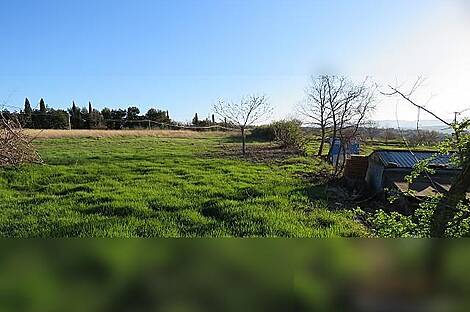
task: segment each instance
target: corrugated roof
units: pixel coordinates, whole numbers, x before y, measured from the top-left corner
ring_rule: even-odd
[[[425,160],[436,156],[439,153],[435,151],[417,151],[395,150],[380,150],[373,152],[372,156],[376,157],[386,168],[413,168],[418,161]],[[450,162],[451,155],[450,154],[446,155],[439,155],[429,163],[435,166],[439,166],[445,168],[453,168]]]

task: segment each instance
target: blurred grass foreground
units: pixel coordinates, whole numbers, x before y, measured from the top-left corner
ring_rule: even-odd
[[[465,296],[470,288],[468,255],[470,251],[464,243],[412,241],[379,241],[343,240],[313,241],[301,240],[223,240],[151,240],[88,240],[4,242],[0,258],[0,311],[301,311],[305,310],[402,311],[464,311],[469,306]]]

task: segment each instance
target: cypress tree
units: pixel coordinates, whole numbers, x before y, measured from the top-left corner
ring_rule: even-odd
[[[100,113],[99,111],[93,110],[92,104],[90,100],[88,110],[88,125],[90,129],[93,129],[99,127],[101,122]]]
[[[193,125],[197,126],[199,124],[198,115],[197,113],[196,113],[192,121]]]
[[[24,120],[23,120],[25,129],[26,128],[30,128],[33,126],[32,119],[32,115],[33,111],[32,110],[31,105],[28,98],[25,98],[24,111]]]
[[[79,128],[82,129],[89,129],[90,127],[90,120],[89,116],[90,116],[86,107],[83,107],[79,113],[80,113],[79,117],[80,115],[79,124],[80,122]]]
[[[39,106],[40,104],[40,110],[41,114],[45,114],[47,112],[46,110],[46,106],[43,98],[41,98],[40,101]]]
[[[80,111],[77,107],[74,101],[73,101],[72,105],[71,114],[71,125],[73,129],[79,129],[81,125],[80,126],[81,122],[80,123],[81,116]]]
[[[34,128],[45,129],[50,128],[49,121],[47,113],[46,105],[43,98],[41,98],[39,104],[39,112],[35,111],[34,113],[33,111],[33,124]]]
[[[30,117],[32,114],[32,110],[31,105],[28,98],[25,98],[24,110],[24,114],[28,117]]]

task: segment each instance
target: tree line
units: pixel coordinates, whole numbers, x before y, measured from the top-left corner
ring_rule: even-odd
[[[73,102],[72,107],[66,110],[58,109],[54,109],[47,106],[43,98],[41,98],[38,104],[39,108],[33,109],[28,98],[26,98],[23,109],[18,112],[11,112],[7,109],[2,110],[3,116],[7,119],[15,119],[19,121],[24,128],[41,129],[120,129],[124,127],[133,128],[146,127],[149,121],[155,122],[159,124],[170,124],[174,123],[170,118],[168,111],[152,108],[142,115],[138,107],[132,106],[125,109],[115,109],[105,108],[101,110],[94,109],[91,102],[88,103],[88,107],[79,107]]]

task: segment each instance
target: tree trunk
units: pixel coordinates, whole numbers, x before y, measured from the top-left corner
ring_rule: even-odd
[[[245,129],[243,128],[241,128],[242,140],[242,151],[244,157],[246,153],[246,142]]]
[[[328,158],[329,160],[332,156],[332,153],[335,140],[336,140],[337,132],[337,126],[336,121],[334,121],[332,137],[330,138],[331,142],[330,147],[328,153]]]
[[[435,238],[440,238],[445,236],[445,232],[448,222],[451,221],[455,214],[456,207],[459,202],[466,199],[466,194],[470,186],[470,161],[464,165],[464,168],[450,188],[449,192],[441,201],[434,212],[432,216],[431,232],[431,236]]]
[[[321,156],[323,153],[324,144],[325,136],[325,131],[324,127],[322,127],[321,132],[321,140],[317,156]]]
[[[335,164],[334,178],[338,176],[338,173],[340,173],[344,167],[344,164],[346,160],[346,146],[343,142],[343,140],[340,136],[341,143],[340,144],[340,149],[337,160]],[[342,160],[342,162],[341,169],[339,166],[340,156]]]
[[[346,148],[349,144],[349,141],[347,145],[346,144],[342,144],[342,150],[343,148],[342,156],[342,160],[341,167],[339,169],[339,173],[344,173],[344,171],[346,160]]]

